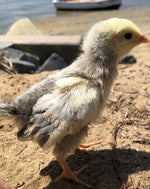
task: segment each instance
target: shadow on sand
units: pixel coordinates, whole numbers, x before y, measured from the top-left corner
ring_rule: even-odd
[[[78,154],[75,154],[68,157],[67,161],[69,165],[73,171],[76,171],[87,164],[88,164],[88,168],[81,173],[78,177],[87,183],[93,186],[93,189],[119,189],[121,185],[121,184],[117,178],[116,172],[114,168],[114,165],[112,157],[112,150],[103,150],[99,151],[90,151],[90,155],[79,152]],[[145,152],[141,151],[123,149],[116,149],[116,156],[117,164],[119,168],[119,174],[125,184],[128,179],[128,177],[130,174],[145,170],[150,170],[150,153]],[[48,176],[53,180],[47,186],[42,189],[83,189],[86,188],[70,180],[65,179],[61,179],[57,184],[53,181],[61,174],[62,170],[60,166],[57,161],[52,161],[49,165],[42,169],[40,173],[43,176]]]

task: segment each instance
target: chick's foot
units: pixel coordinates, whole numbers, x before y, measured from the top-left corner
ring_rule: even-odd
[[[78,147],[85,148],[89,148],[89,147],[102,143],[99,141],[97,142],[95,142],[86,144],[82,144]]]
[[[96,142],[85,144],[81,144],[80,147],[79,145],[75,151],[75,153],[79,151],[83,152],[87,154],[89,154],[91,153],[86,150],[83,148],[88,148],[92,146],[97,145],[101,143],[100,141],[97,142]]]
[[[63,170],[62,174],[58,177],[56,178],[55,182],[57,182],[61,179],[64,178],[71,179],[77,183],[82,185],[88,188],[92,188],[92,186],[77,178],[77,174],[78,175],[88,167],[86,166],[84,167],[77,171],[78,172],[73,173],[67,163],[64,158],[59,156],[60,157],[56,157],[57,160],[60,164],[62,166]]]

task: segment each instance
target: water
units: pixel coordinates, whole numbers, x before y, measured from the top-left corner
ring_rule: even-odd
[[[56,10],[52,2],[52,0],[25,0],[0,0],[0,34],[4,34],[8,29],[11,25],[13,23],[17,20],[21,18],[27,17],[32,19],[44,17],[51,17],[56,16]],[[125,9],[143,7],[150,7],[150,0],[123,0],[122,7],[121,5],[120,9]]]
[[[11,25],[13,23],[17,20],[21,18],[27,17],[29,18],[36,19],[34,18],[49,17],[56,16],[56,10],[52,2],[52,0],[0,0],[0,34],[2,34],[6,32]]]
[[[150,0],[122,0],[122,7],[121,5],[120,9],[130,9],[139,8],[150,7]]]

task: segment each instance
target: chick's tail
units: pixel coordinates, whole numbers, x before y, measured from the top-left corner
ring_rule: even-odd
[[[5,116],[5,117],[10,116],[17,115],[18,113],[17,107],[16,103],[12,100],[5,100],[4,102],[0,104],[0,117]]]
[[[4,102],[0,104],[0,131],[12,131],[15,127],[16,126],[20,127],[21,126],[23,121],[22,116],[19,115],[19,113],[16,103],[12,100],[4,100]]]

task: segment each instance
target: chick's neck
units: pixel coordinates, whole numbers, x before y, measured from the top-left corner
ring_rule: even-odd
[[[105,47],[101,47],[99,46],[96,48],[92,48],[82,54],[73,64],[73,66],[75,66],[76,73],[80,74],[82,76],[87,78],[97,80],[98,82],[99,78],[101,80],[109,79],[111,77],[115,77],[117,72],[117,66],[118,60],[117,55],[110,49]]]

